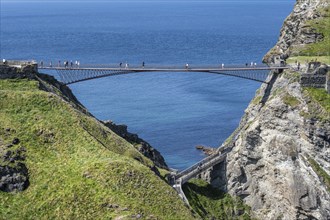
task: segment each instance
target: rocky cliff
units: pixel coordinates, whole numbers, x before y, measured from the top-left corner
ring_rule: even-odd
[[[227,162],[216,166],[205,177],[215,186],[232,194],[241,197],[247,205],[251,207],[257,219],[330,219],[330,95],[321,89],[302,88],[299,81],[300,74],[289,70],[281,74],[273,74],[269,79],[270,84],[263,84],[246,110],[238,128],[227,141],[232,148],[227,157]],[[325,0],[298,0],[292,13],[286,20],[281,31],[280,39],[274,48],[265,57],[265,61],[272,61],[272,55],[277,54],[288,56],[297,48],[323,40],[323,35],[304,25],[309,20],[318,19],[320,11],[329,5]]]
[[[222,183],[222,188],[226,188],[231,194],[241,196],[246,203],[250,205],[260,219],[330,219],[330,201],[329,186],[323,176],[319,174],[313,163],[316,163],[325,172],[330,174],[330,114],[309,96],[308,91],[304,91],[298,82],[293,79],[290,72],[279,77],[274,84],[271,92],[267,95],[267,85],[263,85],[250,105],[245,111],[245,115],[241,122],[241,129],[236,138],[232,151],[228,154],[226,170],[227,181]]]
[[[169,169],[165,161],[165,160],[159,151],[152,147],[149,143],[142,139],[136,134],[135,134],[128,132],[127,127],[126,125],[117,125],[113,122],[109,120],[107,121],[103,121],[104,124],[110,129],[118,135],[123,138],[137,148],[138,151],[151,160],[152,160],[157,167],[162,168],[167,170]]]
[[[321,41],[325,39],[325,34],[318,30],[317,26],[324,17],[329,17],[329,2],[326,0],[297,0],[292,13],[286,19],[280,32],[280,36],[278,41],[274,47],[268,52],[264,58],[264,62],[268,62],[268,63],[273,61],[273,55],[284,55],[284,59],[285,58],[292,55],[304,54],[303,48],[304,48],[308,45]],[[319,53],[314,55],[322,55],[323,51],[319,51]],[[314,51],[305,51],[306,55]]]

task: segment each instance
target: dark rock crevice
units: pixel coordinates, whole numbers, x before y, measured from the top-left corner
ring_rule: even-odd
[[[7,192],[16,192],[23,191],[28,188],[29,184],[29,176],[28,169],[25,163],[26,153],[26,147],[20,146],[19,142],[20,142],[18,138],[14,138],[11,144],[4,144],[0,145],[0,191]]]

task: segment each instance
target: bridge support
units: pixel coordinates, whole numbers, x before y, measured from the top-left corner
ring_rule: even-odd
[[[226,150],[220,151],[219,149],[219,152],[215,154],[209,156],[204,159],[198,163],[197,163],[190,167],[176,174],[174,174],[169,177],[170,183],[174,189],[178,192],[179,195],[188,206],[189,206],[189,202],[184,193],[182,189],[182,185],[191,179],[195,177],[201,173],[204,172],[213,166],[222,162],[226,159],[227,152]]]

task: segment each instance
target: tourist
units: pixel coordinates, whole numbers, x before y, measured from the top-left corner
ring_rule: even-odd
[[[253,67],[253,62],[251,62],[250,66]]]
[[[245,66],[248,67],[248,63],[246,63]]]
[[[80,61],[77,61],[77,66],[79,69],[80,65]]]
[[[224,63],[222,63],[222,65],[221,66],[223,70],[224,67]]]
[[[61,61],[59,59],[58,63],[58,67],[62,66],[61,65]]]
[[[78,67],[78,61],[76,59],[75,64],[75,66]]]
[[[43,67],[43,61],[41,61],[40,64],[41,67]]]
[[[71,59],[70,64],[71,69],[73,66],[73,61]]]
[[[187,62],[185,65],[186,70],[187,69],[189,68],[189,64]]]
[[[142,64],[142,68],[146,67],[145,66],[145,62],[143,60]]]
[[[3,59],[3,64],[6,64],[6,59]]]
[[[50,61],[49,66],[50,67],[52,67],[52,61]]]
[[[128,64],[126,60],[125,66],[126,70],[128,68]]]
[[[121,69],[122,67],[122,63],[121,61],[119,65],[120,67]]]
[[[297,65],[297,70],[300,70],[300,62],[298,62]]]

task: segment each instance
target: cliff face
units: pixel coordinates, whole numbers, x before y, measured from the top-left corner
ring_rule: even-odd
[[[216,166],[205,176],[213,185],[234,195],[241,197],[247,205],[251,206],[257,219],[330,219],[330,95],[322,89],[310,89],[302,88],[299,82],[300,74],[292,71],[288,70],[281,74],[271,76],[270,84],[263,84],[246,110],[239,127],[229,139],[232,148],[227,157],[227,162]],[[306,24],[311,20],[318,19],[323,8],[328,7],[328,2],[321,0],[298,0],[292,13],[286,20],[281,31],[281,35],[277,44],[265,57],[265,61],[270,62],[274,54],[291,55],[295,50],[322,40],[324,36]]]
[[[294,81],[292,77],[283,75],[277,79],[270,94],[266,92],[267,86],[262,86],[255,98],[247,109],[241,124],[241,130],[237,137],[232,150],[228,155],[227,162],[227,183],[226,187],[229,193],[242,197],[246,203],[250,205],[260,219],[330,219],[330,194],[324,181],[313,168],[313,162],[319,164],[329,175],[330,161],[330,116],[302,90],[299,83]],[[268,100],[264,102],[261,101],[269,95]],[[315,112],[317,108],[319,112]]]
[[[285,57],[297,53],[306,45],[321,41],[324,39],[324,35],[320,33],[312,26],[308,22],[319,18],[324,16],[322,12],[321,8],[326,9],[329,5],[328,1],[324,0],[297,0],[292,13],[285,20],[281,30],[279,39],[276,45],[268,52],[264,58],[264,62],[269,63],[273,61],[272,58],[273,55],[280,55],[284,53]],[[326,11],[325,15],[329,16],[327,12]]]

